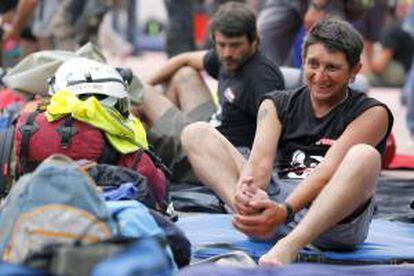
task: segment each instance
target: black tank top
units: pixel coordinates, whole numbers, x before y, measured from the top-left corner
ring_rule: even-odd
[[[277,158],[277,166],[280,176],[284,177],[299,178],[306,177],[313,168],[322,161],[326,153],[332,144],[345,130],[348,125],[366,110],[375,106],[384,106],[387,110],[389,114],[389,127],[386,135],[376,147],[381,154],[385,151],[386,140],[391,130],[393,122],[393,117],[387,106],[376,99],[370,98],[364,94],[350,89],[346,99],[321,118],[315,117],[311,103],[308,87],[304,86],[292,91],[276,91],[264,97],[272,99],[276,107],[278,117],[282,125],[282,131],[279,143]]]

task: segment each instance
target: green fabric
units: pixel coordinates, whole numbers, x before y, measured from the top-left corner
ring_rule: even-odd
[[[91,43],[88,43],[79,49],[76,53],[74,52],[58,50],[48,50],[36,52],[31,54],[26,57],[7,72],[3,79],[4,83],[9,87],[20,92],[39,95],[47,95],[48,89],[48,79],[53,76],[58,67],[64,62],[75,57],[83,57],[95,60],[99,62],[105,63],[106,61],[104,57],[96,46]]]
[[[4,83],[9,87],[17,91],[28,94],[43,95],[47,95],[48,91],[48,79],[54,75],[56,71],[62,63],[73,58],[82,57],[94,60],[99,62],[106,63],[106,60],[98,47],[91,43],[87,43],[76,52],[56,50],[46,50],[30,54],[12,68],[8,70],[6,75],[3,78]],[[141,103],[144,92],[144,88],[138,77],[134,75],[131,84],[128,88],[129,97],[132,104],[137,104]]]
[[[148,149],[148,144],[145,130],[140,121],[140,120],[131,115],[126,119],[115,109],[103,106],[95,97],[90,97],[84,101],[77,98],[73,93],[68,90],[61,90],[52,96],[51,101],[47,108],[46,117],[49,122],[54,121],[69,114],[74,118],[78,120],[91,125],[99,129],[103,130],[110,144],[119,152],[125,154],[137,151],[139,148]]]

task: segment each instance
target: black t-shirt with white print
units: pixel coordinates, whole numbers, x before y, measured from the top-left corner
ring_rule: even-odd
[[[348,125],[366,110],[374,106],[384,106],[387,110],[389,114],[389,126],[387,134],[376,147],[381,154],[385,151],[386,139],[391,130],[393,122],[393,117],[387,106],[375,99],[371,98],[360,92],[349,89],[347,98],[324,116],[320,118],[315,117],[311,102],[309,90],[305,85],[293,91],[275,91],[265,96],[273,101],[277,110],[277,114],[282,126],[282,130],[277,153],[277,170],[280,177],[295,178],[303,178],[307,176],[311,170],[322,161],[326,153],[330,147],[340,136],[345,130]]]
[[[204,67],[209,75],[218,80],[218,96],[220,105],[217,111],[212,117],[210,123],[216,127],[235,147],[247,147],[251,148],[253,142],[256,126],[256,121],[258,109],[262,96],[270,91],[284,89],[284,83],[282,75],[278,67],[259,52],[254,53],[233,75],[227,73],[221,65],[216,52],[210,49],[204,57]]]

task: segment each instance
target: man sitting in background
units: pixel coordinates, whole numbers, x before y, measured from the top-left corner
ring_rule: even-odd
[[[241,151],[245,151],[252,146],[256,124],[256,118],[260,98],[266,93],[273,90],[284,88],[284,82],[279,68],[263,56],[257,49],[259,42],[256,26],[256,18],[254,14],[245,4],[229,2],[220,7],[211,20],[211,37],[214,43],[214,49],[207,51],[199,51],[183,53],[172,58],[158,71],[149,79],[148,84],[152,86],[164,83],[165,90],[163,94],[158,93],[149,86],[143,98],[143,103],[136,109],[136,113],[147,121],[152,128],[148,131],[148,138],[157,153],[174,172],[173,181],[178,182],[186,181],[193,182],[197,181],[181,148],[180,137],[183,128],[190,123],[198,121],[207,121],[227,138],[231,143]],[[210,92],[200,73],[205,69],[209,75],[218,80],[218,108],[214,103]]]
[[[404,84],[407,74],[410,69],[413,53],[414,55],[414,39],[408,32],[403,29],[402,24],[404,19],[408,14],[410,3],[406,0],[398,0],[394,7],[390,7],[390,18],[393,22],[386,27],[385,27],[381,42],[380,40],[381,47],[379,51],[370,61],[364,69],[367,73],[368,78],[371,84],[377,86],[391,86],[400,87]]]

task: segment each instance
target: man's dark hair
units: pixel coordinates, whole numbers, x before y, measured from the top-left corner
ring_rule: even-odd
[[[351,69],[360,62],[360,59],[363,48],[363,43],[362,36],[348,23],[340,19],[328,18],[316,23],[311,29],[307,35],[302,46],[302,60],[304,61],[307,54],[307,50],[310,45],[321,43],[330,51],[338,51],[344,53],[346,56],[347,61]]]
[[[253,42],[257,38],[256,17],[254,13],[250,10],[246,4],[239,3],[235,2],[227,2],[219,7],[218,11],[214,15],[211,21],[210,26],[210,34],[214,42],[214,36],[215,32],[219,32],[228,37],[238,37],[246,35],[249,42]]]

